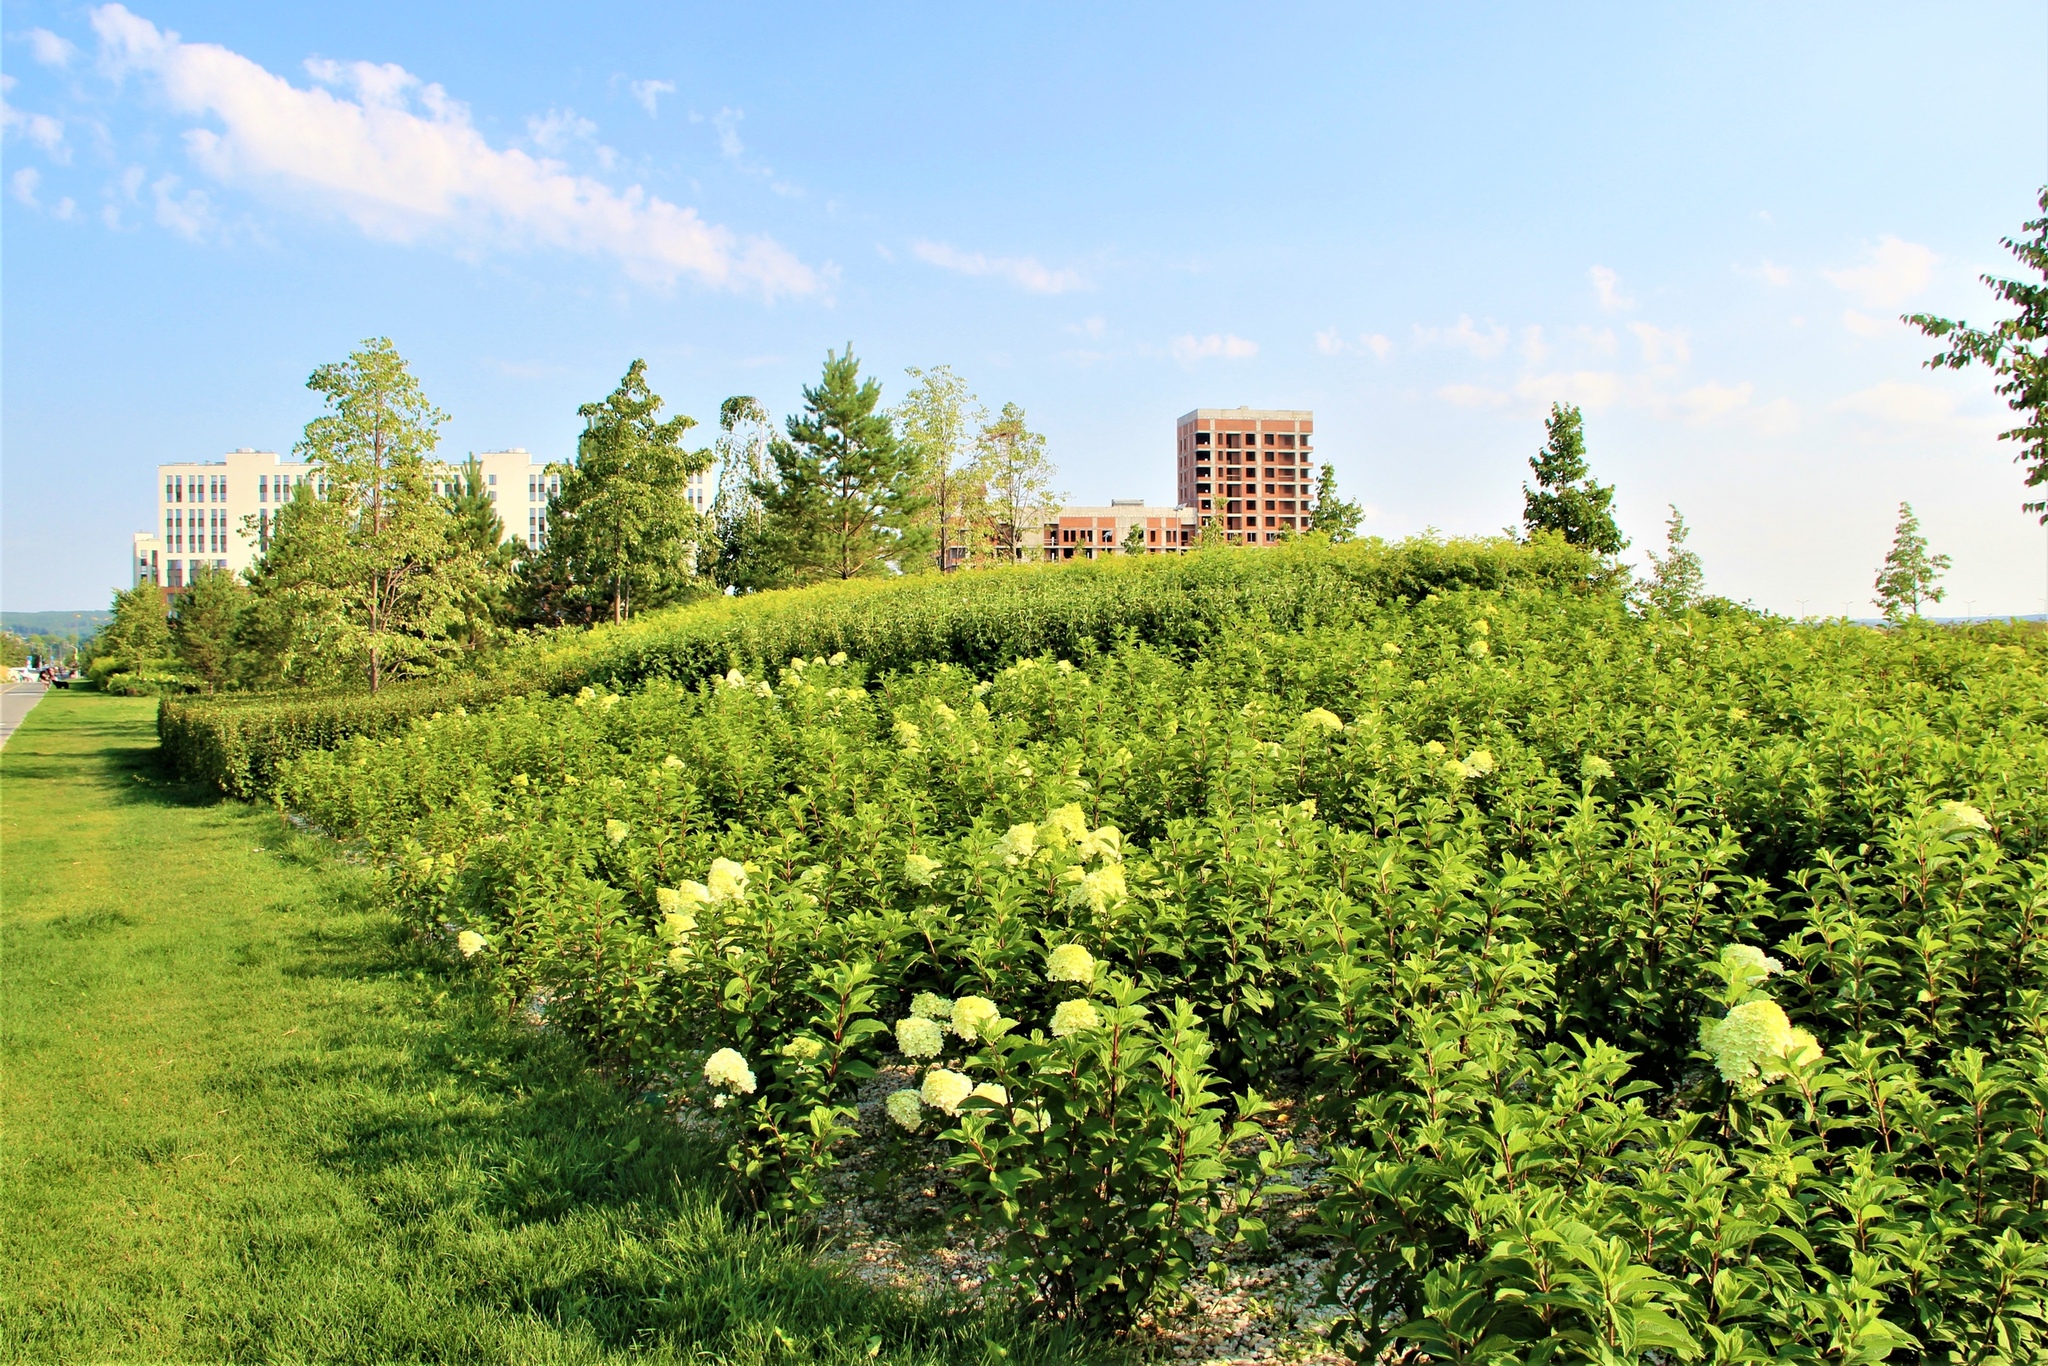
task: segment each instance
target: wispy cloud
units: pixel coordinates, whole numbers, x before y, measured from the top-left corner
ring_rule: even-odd
[[[1888,424],[1924,427],[1945,422],[1954,415],[1955,401],[1949,393],[1928,385],[1892,380],[1849,395],[1838,401],[1835,406],[1844,411],[1876,418]]]
[[[1506,347],[1510,338],[1508,329],[1489,318],[1484,329],[1479,328],[1470,317],[1461,315],[1456,325],[1448,328],[1419,326],[1414,330],[1418,343],[1425,346],[1446,345],[1463,349],[1482,359],[1498,356]]]
[[[1635,300],[1621,294],[1618,274],[1609,267],[1594,265],[1588,272],[1599,306],[1608,312],[1625,311],[1633,308]]]
[[[1835,287],[1853,295],[1866,307],[1883,310],[1895,309],[1924,289],[1931,279],[1933,268],[1939,258],[1931,248],[1886,235],[1866,253],[1866,260],[1860,265],[1840,270],[1823,270],[1822,275]]]
[[[1185,334],[1174,338],[1171,343],[1171,354],[1178,362],[1188,364],[1207,359],[1247,359],[1257,355],[1258,343],[1230,334],[1211,333],[1204,336]]]
[[[741,109],[724,107],[709,119],[718,134],[720,154],[742,173],[765,181],[774,192],[785,197],[799,198],[805,195],[802,187],[777,177],[771,167],[749,162],[745,156],[745,145],[739,134],[739,126],[745,116]],[[703,121],[701,116],[694,113],[689,116],[692,122]]]
[[[113,76],[142,72],[156,79],[171,109],[219,124],[186,130],[184,145],[192,164],[219,184],[257,191],[289,205],[336,212],[371,236],[400,243],[441,236],[472,250],[482,246],[546,247],[611,258],[633,278],[664,285],[686,276],[712,286],[749,290],[767,297],[811,294],[822,288],[821,274],[766,237],[743,238],[635,185],[621,190],[515,148],[493,148],[471,122],[466,106],[397,65],[309,61],[305,68],[319,86],[303,89],[224,46],[185,42],[115,3],[92,11],[104,68]]]
[[[65,163],[69,161],[69,151],[64,142],[64,126],[62,121],[51,116],[19,110],[4,98],[17,83],[13,77],[0,74],[0,129],[11,135],[22,137],[41,148],[54,162]]]
[[[1629,323],[1629,331],[1637,338],[1645,362],[1653,366],[1669,365],[1682,366],[1690,361],[1690,347],[1688,335],[1684,329],[1668,329],[1642,322]]]
[[[40,207],[37,195],[41,177],[40,172],[32,167],[25,167],[16,171],[11,178],[11,183],[16,200],[29,207],[34,208]]]
[[[1487,387],[1470,384],[1454,384],[1441,387],[1435,392],[1437,397],[1456,406],[1471,408],[1490,408],[1502,406],[1512,401],[1512,396],[1505,392]]]
[[[31,28],[25,35],[30,44],[32,56],[39,64],[60,69],[67,68],[78,52],[77,46],[46,28]]]
[[[1029,292],[1043,294],[1060,294],[1083,288],[1087,283],[1080,274],[1070,269],[1056,269],[1046,266],[1033,257],[990,256],[977,252],[965,252],[944,243],[921,240],[912,244],[913,254],[920,260],[943,269],[970,276],[992,276],[1004,279]]]
[[[1385,360],[1394,348],[1390,339],[1380,334],[1360,334],[1355,340],[1346,338],[1338,329],[1333,328],[1315,333],[1315,341],[1319,351],[1326,355],[1369,354],[1380,360]]]
[[[632,96],[643,108],[650,117],[658,116],[658,102],[661,96],[676,94],[677,86],[671,81],[649,79],[630,82],[628,87]]]
[[[1793,282],[1793,273],[1789,268],[1775,264],[1766,259],[1754,267],[1736,266],[1734,271],[1739,275],[1760,280],[1773,287],[1780,288],[1788,286]]]
[[[1840,317],[1845,330],[1855,335],[1867,338],[1880,338],[1897,333],[1897,326],[1892,320],[1875,318],[1853,309],[1845,309]]]

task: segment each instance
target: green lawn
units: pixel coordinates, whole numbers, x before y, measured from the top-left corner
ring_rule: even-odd
[[[342,1361],[958,1361],[1069,1359],[1003,1325],[870,1292],[832,1271],[796,1242],[727,1215],[706,1153],[535,1031],[513,1024],[457,967],[409,942],[375,903],[371,878],[262,809],[208,800],[171,784],[156,762],[152,702],[52,692],[0,755],[0,1269],[0,1345],[15,1360]]]

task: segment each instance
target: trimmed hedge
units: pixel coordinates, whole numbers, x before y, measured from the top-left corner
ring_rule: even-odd
[[[881,672],[941,658],[984,673],[1024,656],[1087,654],[1129,637],[1177,649],[1194,649],[1217,632],[1250,625],[1291,630],[1348,620],[1377,603],[1418,600],[1439,589],[1584,586],[1597,568],[1586,555],[1554,539],[1529,544],[1494,540],[1362,542],[1336,548],[1314,542],[1257,550],[1218,550],[1183,556],[1126,557],[935,576],[862,580],[703,602],[568,636],[551,636],[513,654],[491,672],[394,684],[377,693],[293,693],[164,699],[158,716],[161,745],[179,773],[245,799],[269,792],[282,763],[301,752],[331,748],[347,738],[401,733],[418,718],[532,692],[568,693],[593,682],[621,688],[658,675],[688,684],[738,668],[843,651]]]

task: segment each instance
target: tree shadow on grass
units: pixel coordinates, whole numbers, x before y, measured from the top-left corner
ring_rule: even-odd
[[[799,1233],[753,1222],[728,1201],[720,1148],[681,1129],[632,1089],[597,1071],[573,1041],[510,1015],[485,978],[376,908],[368,877],[336,878],[320,905],[277,908],[293,926],[290,972],[333,982],[343,1003],[317,1024],[326,1046],[222,1082],[244,1100],[292,1092],[309,1158],[337,1177],[371,1210],[377,1237],[405,1251],[415,1283],[459,1285],[519,1317],[564,1326],[608,1351],[735,1360],[863,1360],[926,1361],[1073,1361],[1101,1353],[1078,1339],[1024,1328],[1006,1311],[924,1303],[865,1285],[809,1248]],[[346,983],[380,983],[377,1009],[356,1002]],[[406,1344],[387,1339],[379,1350],[408,1356]]]

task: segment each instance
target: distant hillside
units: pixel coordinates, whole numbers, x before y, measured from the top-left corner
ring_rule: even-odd
[[[39,635],[82,639],[94,633],[111,619],[111,613],[104,610],[80,611],[0,612],[0,629],[25,637]]]

